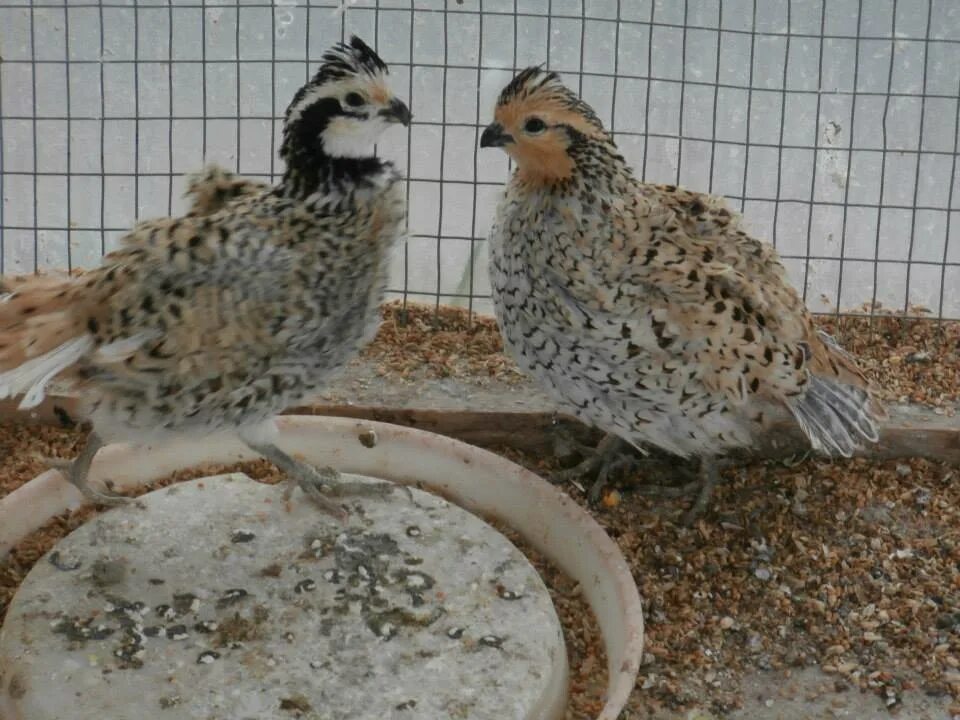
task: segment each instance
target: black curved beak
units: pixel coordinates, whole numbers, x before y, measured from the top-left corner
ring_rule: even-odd
[[[480,139],[480,148],[495,147],[501,147],[514,142],[514,138],[510,134],[506,133],[504,128],[500,123],[494,122],[487,126],[483,132]]]
[[[409,126],[412,118],[412,114],[406,104],[394,97],[390,102],[389,106],[379,112],[380,116],[392,122],[399,122],[405,126]]]

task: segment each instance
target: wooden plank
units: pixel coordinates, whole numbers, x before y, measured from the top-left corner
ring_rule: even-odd
[[[558,423],[576,438],[586,442],[594,442],[599,435],[571,418],[559,416],[557,407],[525,379],[519,377],[509,382],[489,379],[419,378],[400,380],[381,376],[373,366],[355,362],[318,402],[306,407],[291,409],[291,413],[322,414],[380,421],[418,428],[456,438],[480,446],[509,446],[528,452],[548,454],[554,452],[554,432]],[[913,406],[894,406],[889,408],[890,417],[883,425],[880,443],[864,451],[865,456],[880,458],[921,457],[960,464],[960,418],[937,414],[928,408]],[[762,457],[784,457],[803,452],[808,447],[789,415],[773,419],[766,441],[755,451]],[[0,402],[0,418],[60,424],[66,416],[75,416],[76,400],[71,398],[53,398],[28,413],[17,413],[15,401]]]
[[[509,412],[407,408],[367,407],[352,405],[316,405],[290,411],[381,421],[418,428],[445,435],[484,447],[506,446],[532,453],[552,453],[557,426],[561,425],[575,438],[587,443],[597,442],[599,434],[573,419],[550,412]],[[944,462],[960,464],[960,424],[956,418],[946,418],[923,408],[905,406],[890,409],[890,419],[883,424],[879,444],[864,448],[861,456],[879,459],[892,458],[923,457]],[[808,446],[802,433],[786,416],[772,423],[767,442],[756,448],[753,454],[767,458],[784,458],[805,452]]]

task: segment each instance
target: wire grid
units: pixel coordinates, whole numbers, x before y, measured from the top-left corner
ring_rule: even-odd
[[[359,0],[353,2],[130,0],[0,0],[0,270],[9,273],[95,265],[137,219],[182,211],[183,175],[211,161],[253,177],[276,179],[280,119],[287,103],[331,44],[355,32],[374,44],[391,67],[394,89],[408,100],[416,117],[406,135],[393,129],[378,150],[408,171],[409,237],[394,262],[390,292],[401,297],[490,311],[485,238],[509,164],[500,151],[478,151],[478,134],[490,118],[496,95],[517,68],[540,62],[557,71],[595,107],[634,166],[648,181],[670,182],[725,195],[744,212],[751,230],[775,243],[812,310],[836,313],[878,303],[904,311],[921,305],[937,317],[960,318],[960,187],[956,157],[960,140],[960,4],[954,0]]]

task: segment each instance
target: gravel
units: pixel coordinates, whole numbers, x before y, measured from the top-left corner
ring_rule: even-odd
[[[855,689],[875,694],[892,710],[898,709],[904,692],[916,688],[928,695],[952,697],[960,714],[960,478],[955,469],[926,460],[854,461],[809,460],[793,467],[761,462],[728,470],[708,514],[689,530],[678,523],[688,500],[653,499],[631,491],[639,478],[625,478],[594,513],[630,562],[644,601],[647,629],[645,661],[624,720],[700,706],[720,715],[742,705],[741,678],[764,669],[788,675],[818,667],[823,676],[822,693],[842,695]],[[957,358],[960,324],[886,317],[821,320],[822,328],[836,332],[878,383],[884,398],[922,403],[952,414],[960,385]],[[518,376],[503,354],[494,322],[455,309],[393,304],[386,307],[384,328],[366,354],[388,375],[402,378]],[[524,547],[545,577],[564,625],[571,663],[571,718],[593,718],[602,704],[606,663],[597,626],[577,586]],[[5,494],[44,470],[41,456],[72,456],[80,449],[81,431],[6,422],[0,424],[0,494]],[[84,510],[57,518],[18,546],[0,572],[0,614],[31,565],[62,537],[90,517],[95,511]],[[236,466],[194,469],[157,484],[237,469],[269,483],[281,479],[272,466],[259,460]],[[526,456],[506,447],[494,449],[546,476],[558,468],[554,459]],[[578,502],[585,502],[579,489],[565,487]],[[670,476],[671,464],[653,474]]]
[[[873,317],[863,315],[819,316],[814,319],[821,329],[836,336],[848,350],[857,356],[865,372],[877,386],[880,396],[888,402],[910,402],[935,408],[946,414],[953,414],[953,406],[960,398],[960,322],[907,318],[877,307]],[[384,322],[375,342],[365,352],[366,358],[377,362],[382,375],[408,379],[453,377],[519,379],[519,371],[503,353],[502,341],[493,317],[470,315],[465,309],[393,302],[383,306]],[[912,308],[911,313],[916,314],[921,308]]]

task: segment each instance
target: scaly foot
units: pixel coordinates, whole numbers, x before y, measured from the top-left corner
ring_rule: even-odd
[[[86,443],[78,456],[73,461],[60,458],[44,458],[45,462],[50,468],[58,470],[65,475],[66,479],[78,489],[92,503],[104,505],[121,505],[132,501],[132,499],[110,491],[105,492],[96,490],[88,484],[88,473],[94,457],[103,444],[97,433],[91,432],[88,436]]]
[[[348,516],[346,509],[332,499],[353,496],[382,497],[393,491],[394,487],[391,483],[368,483],[344,482],[339,472],[330,467],[317,468],[295,459],[271,443],[243,438],[249,447],[271,462],[287,475],[288,483],[284,495],[285,501],[289,501],[294,488],[299,487],[312,503],[323,511],[342,521]]]
[[[571,482],[581,488],[579,481],[588,478],[594,478],[593,482],[587,494],[591,503],[597,502],[613,474],[618,471],[628,471],[635,463],[637,459],[629,445],[615,435],[607,434],[594,449],[570,438],[562,438],[563,450],[571,449],[583,456],[583,460],[573,467],[553,473],[553,483]]]
[[[646,496],[668,498],[677,498],[696,493],[696,498],[681,520],[681,525],[689,527],[706,512],[716,486],[720,481],[720,470],[730,464],[726,461],[718,461],[713,458],[701,458],[700,464],[696,479],[681,485],[672,486],[654,485],[647,485],[639,486],[635,491]],[[680,472],[687,473],[688,471],[678,468]]]
[[[288,501],[294,487],[299,487],[315,505],[339,519],[345,519],[348,513],[344,508],[336,504],[331,498],[345,499],[352,497],[373,497],[382,498],[392,493],[398,487],[388,482],[367,483],[363,482],[344,482],[339,472],[330,467],[315,468],[309,465],[294,460],[298,468],[287,471],[289,480],[284,498]]]
[[[290,458],[291,465],[283,467],[272,458],[267,457],[287,475],[287,485],[284,492],[284,500],[288,502],[291,498],[294,488],[299,487],[311,502],[323,511],[342,521],[348,516],[346,510],[327,496],[327,492],[339,479],[339,473],[331,468],[324,468],[318,469],[306,464],[298,462]]]

